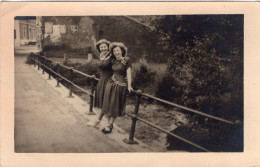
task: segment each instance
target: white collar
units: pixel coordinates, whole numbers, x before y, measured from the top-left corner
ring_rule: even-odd
[[[101,61],[102,60],[108,60],[111,56],[109,53],[108,51],[108,53],[104,55],[101,53],[99,57]]]

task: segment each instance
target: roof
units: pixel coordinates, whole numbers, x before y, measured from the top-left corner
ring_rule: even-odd
[[[125,16],[127,15],[123,16],[131,20],[144,26],[150,29],[151,30],[155,29],[154,28],[154,27],[148,25],[144,23],[143,23],[140,21],[129,16]]]
[[[36,20],[36,16],[17,16],[13,19],[16,20]]]

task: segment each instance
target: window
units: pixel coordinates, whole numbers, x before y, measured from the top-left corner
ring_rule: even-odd
[[[33,29],[32,34],[32,38],[35,39],[36,37],[35,33],[35,29]]]
[[[23,27],[23,39],[26,39],[26,27]]]
[[[29,28],[28,37],[29,41],[31,38],[31,28]]]

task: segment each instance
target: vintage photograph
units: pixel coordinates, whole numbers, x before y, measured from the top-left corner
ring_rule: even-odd
[[[14,78],[15,82],[14,93],[14,153],[89,153],[164,152],[168,153],[177,152],[187,153],[192,152],[244,152],[244,14],[200,14],[186,15],[97,15],[75,16],[14,16]]]

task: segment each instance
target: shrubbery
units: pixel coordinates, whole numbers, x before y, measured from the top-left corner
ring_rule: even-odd
[[[166,72],[162,77],[162,79],[160,80],[158,80],[158,84],[156,94],[155,96],[161,98],[165,100],[172,101],[177,95],[175,93],[176,91],[174,86],[175,84],[175,82],[173,78],[170,73]]]
[[[93,62],[89,62],[84,64],[78,63],[72,63],[68,61],[64,61],[63,64],[69,67],[72,67],[77,70],[89,75],[95,75],[97,78],[100,75],[98,66]],[[91,81],[90,79],[80,74],[76,73],[74,73],[74,75],[73,82],[78,85],[84,86],[86,85],[90,85]]]
[[[63,51],[70,50],[70,47],[67,45],[62,44],[64,45],[58,45],[48,44],[50,45],[45,45],[43,48],[43,50],[44,52],[49,51],[61,51],[59,50]]]
[[[156,78],[156,72],[151,71],[148,67],[147,61],[144,59],[140,59],[138,63],[133,64],[132,71],[132,79],[133,77],[132,85],[134,89],[140,89],[145,92],[154,92],[155,88],[154,82]]]
[[[29,64],[34,64],[35,62],[35,61],[31,59],[35,57],[35,54],[34,53],[30,53],[27,57],[26,63]]]

